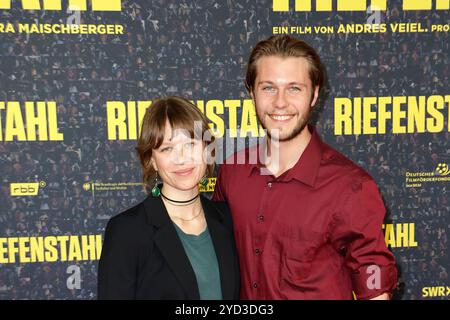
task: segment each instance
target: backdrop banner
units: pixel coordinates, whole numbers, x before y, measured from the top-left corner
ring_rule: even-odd
[[[146,197],[135,147],[142,117],[155,98],[170,95],[184,96],[194,102],[208,118],[213,132],[218,139],[217,161],[219,165],[233,152],[258,142],[264,135],[244,85],[246,63],[252,48],[258,41],[275,34],[289,34],[304,40],[317,50],[326,69],[327,80],[312,120],[323,140],[369,172],[378,184],[388,211],[383,228],[386,243],[395,256],[399,270],[399,284],[394,299],[450,299],[448,238],[450,225],[449,181],[450,173],[449,10],[449,0],[170,0],[0,0],[0,299],[96,299],[97,265],[100,257],[105,226],[109,218],[138,203]],[[216,178],[210,178],[207,186],[200,190],[211,197]]]

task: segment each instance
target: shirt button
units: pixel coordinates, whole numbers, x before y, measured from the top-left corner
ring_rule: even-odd
[[[262,252],[262,250],[258,248],[255,250],[256,255],[257,254],[263,253]]]
[[[264,215],[259,215],[258,218],[259,221],[262,222],[264,221]]]
[[[253,283],[252,286],[252,287],[256,289],[257,287],[258,289],[258,284],[257,283]]]
[[[272,187],[272,183],[270,182],[266,185],[270,188]]]

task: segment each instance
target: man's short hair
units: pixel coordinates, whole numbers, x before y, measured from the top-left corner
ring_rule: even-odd
[[[324,80],[324,72],[320,58],[315,50],[305,42],[289,35],[275,35],[277,36],[272,36],[265,40],[258,42],[251,52],[248,63],[245,81],[245,86],[249,93],[253,92],[256,77],[257,75],[257,62],[261,57],[272,56],[278,56],[283,58],[292,57],[302,57],[307,60],[309,67],[309,75],[313,85],[313,88],[317,87],[322,88]]]

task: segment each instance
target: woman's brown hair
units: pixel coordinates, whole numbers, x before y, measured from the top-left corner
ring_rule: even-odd
[[[203,140],[207,146],[214,142],[214,136],[210,130],[207,118],[195,105],[188,100],[177,96],[168,96],[170,97],[161,98],[154,100],[149,108],[147,109],[142,121],[141,130],[136,148],[143,172],[143,182],[146,187],[150,186],[155,177],[156,173],[151,162],[153,150],[157,149],[163,144],[166,123],[169,122],[172,130],[181,129],[186,130],[192,138]],[[212,176],[214,171],[214,162],[207,164],[206,173],[208,177]],[[211,153],[214,158],[214,149]],[[201,128],[197,125],[201,123]]]

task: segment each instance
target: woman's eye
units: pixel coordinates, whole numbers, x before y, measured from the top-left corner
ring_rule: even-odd
[[[300,91],[302,90],[298,87],[291,87],[290,90],[293,91]]]
[[[263,89],[261,90],[266,91],[272,91],[275,89],[273,87],[267,86],[268,87],[263,87]]]
[[[166,147],[162,149],[161,148],[161,152],[168,152],[172,150],[172,148],[170,147]]]

